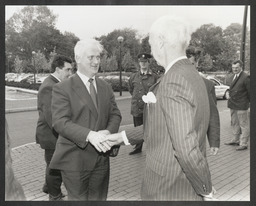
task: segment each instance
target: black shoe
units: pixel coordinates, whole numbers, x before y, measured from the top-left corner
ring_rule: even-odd
[[[247,148],[247,146],[240,146],[236,148],[237,151],[246,150]]]
[[[49,194],[49,201],[65,201],[62,199],[66,196],[61,192],[58,196],[54,196]]]
[[[226,145],[239,146],[239,142],[226,142],[228,143],[223,143]]]
[[[135,149],[135,150],[129,153],[129,155],[138,154],[136,153],[141,153],[143,151],[140,149]]]
[[[46,184],[45,183],[42,189],[43,192],[47,194],[49,193],[48,190],[48,188]]]

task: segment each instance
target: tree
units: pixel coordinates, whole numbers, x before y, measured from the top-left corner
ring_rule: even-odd
[[[39,52],[35,53],[34,58],[33,56],[35,63],[35,68],[37,72],[37,73],[42,72],[42,73],[47,72],[51,71],[50,70],[50,66],[49,63],[45,57],[45,56],[41,51],[37,51]]]
[[[206,24],[204,25],[203,25],[193,33],[192,34],[190,44],[197,47],[203,48],[203,49],[205,53],[210,55],[213,60],[216,60],[216,56],[222,52],[224,45],[223,32],[221,27],[217,27],[213,24]]]
[[[43,22],[48,26],[55,26],[55,21],[56,23],[57,16],[52,13],[47,6],[26,6],[28,7],[24,7],[20,12],[13,13],[15,14],[7,21],[7,23],[15,32],[20,33],[24,31],[28,30],[33,26],[35,22]]]
[[[200,71],[209,71],[211,70],[213,66],[213,62],[210,55],[208,54],[204,54],[206,55],[203,55],[200,57],[198,69]]]
[[[147,35],[146,37],[141,40],[140,48],[140,52],[138,53],[146,52],[144,53],[149,53],[150,55],[151,51],[151,47],[149,43],[149,36]]]
[[[22,60],[19,59],[19,56],[16,56],[14,62],[14,66],[16,74],[17,73],[21,73],[23,70]]]
[[[135,67],[136,69],[135,64],[135,63],[133,59],[130,54],[130,53],[129,49],[125,54],[122,60],[122,69],[125,71],[130,71],[134,69]]]
[[[120,55],[124,56],[127,51],[130,51],[130,54],[133,59],[136,59],[137,56],[139,51],[139,39],[137,39],[137,30],[132,29],[128,28],[124,28],[126,29],[119,30],[115,30],[107,35],[105,35],[95,38],[100,41],[104,48],[107,52],[108,56],[112,56],[114,55],[118,57],[119,55],[119,46],[120,46],[117,40],[117,39],[119,36],[123,36],[124,40],[122,44],[122,54]]]
[[[48,60],[51,58],[50,53],[55,49],[56,53],[64,55],[73,58],[74,54],[73,50],[74,46],[79,39],[73,34],[69,32],[62,34],[59,30],[55,28],[55,24],[57,17],[45,6],[29,6],[24,8],[19,12],[15,13],[10,19],[6,21],[6,33],[5,37],[6,47],[6,52],[11,53],[15,56],[18,55],[21,60],[25,60],[29,63],[32,59],[32,51],[39,52],[43,53],[46,59]]]

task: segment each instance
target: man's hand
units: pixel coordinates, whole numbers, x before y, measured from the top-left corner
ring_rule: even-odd
[[[123,143],[123,141],[122,134],[120,133],[114,133],[116,134],[111,134],[106,136],[103,141],[104,142],[106,142],[109,146],[113,147],[111,146],[117,145],[121,145],[119,144]]]
[[[88,141],[100,152],[104,152],[104,153],[109,150],[111,149],[111,147],[108,143],[103,141],[104,140],[106,135],[101,133],[101,132],[90,131],[90,132],[87,137]]]
[[[216,155],[218,152],[219,148],[215,147],[211,147],[210,150],[210,154],[212,155]]]

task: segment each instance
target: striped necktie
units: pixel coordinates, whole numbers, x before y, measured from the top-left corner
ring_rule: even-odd
[[[94,104],[97,109],[97,95],[95,87],[93,83],[94,78],[93,80],[91,77],[88,81],[90,82],[90,94]]]

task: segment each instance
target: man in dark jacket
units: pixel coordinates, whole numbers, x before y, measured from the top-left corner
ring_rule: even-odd
[[[250,132],[248,112],[250,105],[250,79],[248,75],[242,70],[243,62],[239,60],[232,63],[232,71],[234,75],[231,76],[230,93],[230,97],[228,100],[228,108],[230,108],[231,116],[231,123],[233,132],[233,136],[230,142],[224,143],[227,145],[240,145],[235,150],[243,150],[247,149]]]
[[[60,200],[64,197],[61,191],[61,187],[62,179],[61,174],[59,170],[52,170],[48,167],[52,158],[53,154],[55,150],[56,142],[58,137],[58,133],[52,128],[52,114],[51,109],[52,93],[52,89],[55,84],[68,78],[71,74],[72,68],[71,64],[72,60],[64,56],[56,55],[51,65],[51,74],[46,78],[42,84],[39,89],[38,96],[38,107],[39,117],[36,130],[36,143],[40,144],[41,148],[45,150],[46,174],[46,178],[45,183],[43,188],[43,192],[49,193],[49,200]]]
[[[157,79],[157,75],[154,74],[149,68],[149,59],[153,57],[149,54],[145,53],[142,53],[138,55],[138,59],[140,67],[140,69],[138,72],[134,73],[130,76],[129,83],[129,92],[130,92],[132,96],[131,105],[131,113],[133,117],[134,127],[139,126],[143,124],[143,112],[144,104],[145,104],[142,99],[142,96],[146,94],[151,86],[156,83]],[[141,143],[137,144],[136,145],[133,151],[129,153],[131,155],[139,153],[142,151],[143,141]]]
[[[204,77],[202,73],[199,72],[203,79],[205,84],[209,100],[210,108],[210,119],[208,128],[207,133],[208,141],[210,146],[211,154],[216,155],[219,149],[220,145],[220,123],[219,114],[217,106],[217,102],[216,97],[214,83]],[[193,65],[197,68],[200,56],[201,51],[198,49],[192,46],[191,46],[186,49],[186,55]]]

